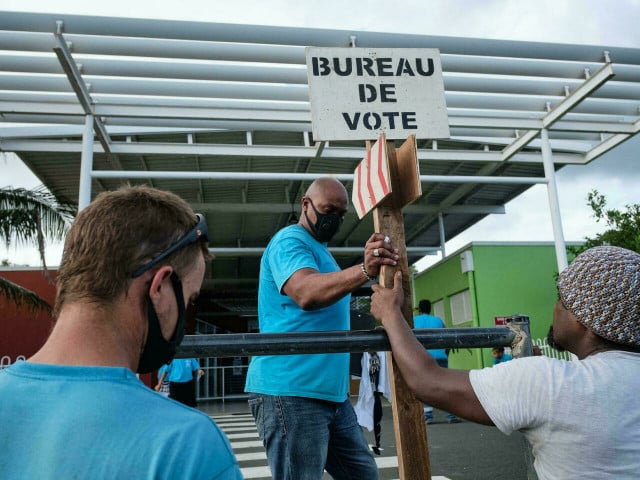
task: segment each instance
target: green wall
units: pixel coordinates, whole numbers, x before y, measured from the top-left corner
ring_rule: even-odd
[[[445,321],[447,327],[453,327],[449,297],[466,289],[472,289],[471,301],[474,297],[472,292],[475,285],[475,304],[471,306],[475,321],[457,325],[456,328],[478,326],[485,327],[495,325],[494,316],[529,315],[532,337],[537,338],[545,337],[552,321],[553,307],[557,299],[555,280],[558,271],[554,244],[494,244],[472,243],[421,273],[415,279],[414,284],[416,304],[423,297],[435,302],[444,299]],[[450,367],[468,369],[492,365],[491,349],[464,349],[450,355]],[[460,253],[469,250],[473,253],[474,272],[466,273],[461,272]]]

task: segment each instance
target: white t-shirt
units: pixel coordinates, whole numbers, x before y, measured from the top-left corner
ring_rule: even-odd
[[[581,361],[562,361],[541,356],[518,359],[480,370],[471,370],[470,377],[472,386],[480,402],[491,419],[502,432],[508,434],[515,430],[520,430],[531,444],[535,460],[534,465],[540,480],[587,479],[599,480],[608,479],[624,480],[640,478],[640,354],[617,351],[609,351],[592,355]]]

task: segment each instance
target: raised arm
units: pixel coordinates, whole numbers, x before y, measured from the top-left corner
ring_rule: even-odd
[[[428,404],[475,422],[487,425],[494,425],[475,395],[471,385],[468,371],[441,368],[436,361],[418,341],[402,315],[401,308],[404,301],[401,272],[395,273],[393,289],[387,289],[379,285],[374,285],[371,300],[371,313],[383,324],[390,341],[394,358],[406,383],[417,398]]]
[[[311,268],[304,268],[295,272],[283,286],[283,292],[291,298],[302,308],[306,310],[311,310],[331,305],[361,286],[371,278],[377,276],[382,265],[396,265],[399,257],[397,252],[387,240],[383,234],[375,233],[367,241],[364,250],[364,262],[337,272],[327,273],[321,273]]]

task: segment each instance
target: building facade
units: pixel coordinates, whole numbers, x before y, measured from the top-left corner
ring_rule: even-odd
[[[554,305],[558,298],[556,286],[558,271],[554,244],[550,242],[515,243],[471,242],[413,278],[413,302],[416,307],[420,299],[429,299],[433,305],[431,313],[442,318],[448,328],[489,327],[498,324],[501,317],[516,315],[529,316],[532,339],[545,338],[552,322]],[[450,356],[450,367],[463,369],[480,368],[492,365],[491,348],[478,349],[463,349],[452,352]]]

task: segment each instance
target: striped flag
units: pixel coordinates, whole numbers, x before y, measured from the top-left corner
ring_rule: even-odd
[[[367,155],[358,165],[354,172],[354,177],[352,197],[352,202],[355,208],[359,218],[362,218],[380,202],[391,193],[391,184],[386,149],[386,139],[383,133],[367,153]]]

